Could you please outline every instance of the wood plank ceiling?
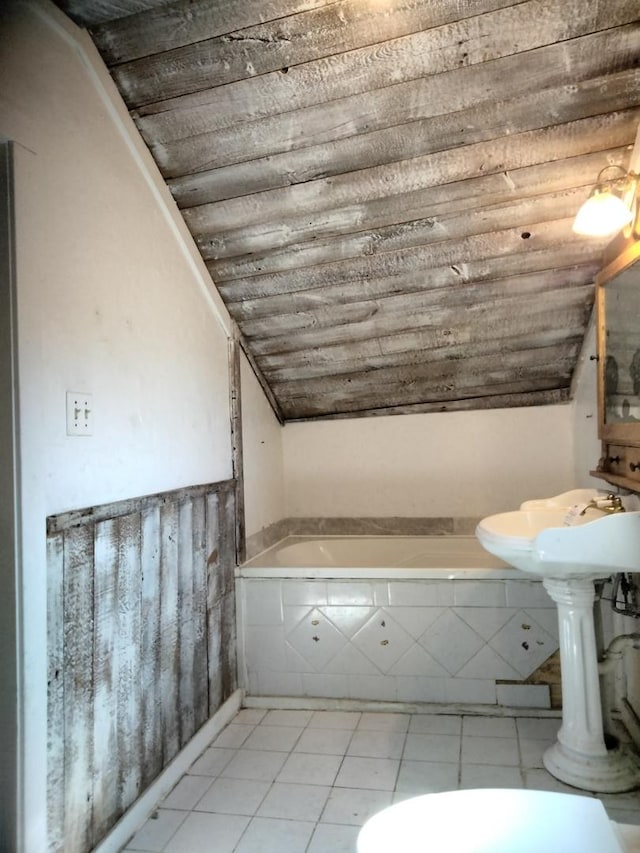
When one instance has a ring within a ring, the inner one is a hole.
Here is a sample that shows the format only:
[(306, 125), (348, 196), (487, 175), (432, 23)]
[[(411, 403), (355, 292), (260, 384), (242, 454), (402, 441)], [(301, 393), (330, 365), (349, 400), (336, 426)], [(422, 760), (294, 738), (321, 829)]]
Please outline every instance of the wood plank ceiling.
[(572, 234), (572, 218), (605, 164), (627, 164), (640, 117), (640, 2), (634, 0), (176, 0), (59, 0), (58, 5), (89, 31), (175, 199), (276, 408), (283, 420), (547, 404), (566, 400), (593, 301), (593, 281), (604, 243)]

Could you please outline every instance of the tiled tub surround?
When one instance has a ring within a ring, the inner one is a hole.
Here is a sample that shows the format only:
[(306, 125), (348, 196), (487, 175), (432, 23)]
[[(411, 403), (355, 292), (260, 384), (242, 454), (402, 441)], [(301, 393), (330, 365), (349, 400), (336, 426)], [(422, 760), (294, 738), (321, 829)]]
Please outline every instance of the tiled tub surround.
[(471, 535), (481, 518), (476, 517), (414, 517), (391, 516), (385, 517), (291, 517), (282, 519), (248, 536), (246, 542), (247, 560), (277, 544), (286, 537), (295, 536), (311, 536), (315, 537), (338, 536), (410, 536)]
[(297, 567), (269, 566), (246, 565), (237, 569), (238, 615), (242, 668), (240, 679), (249, 696), (303, 696), (403, 702), (472, 703), (549, 708), (548, 686), (524, 683), (558, 648), (556, 608), (540, 582), (502, 564), (482, 551), (474, 537), (415, 537), (422, 549), (427, 538), (441, 550), (447, 541), (459, 551), (464, 546), (467, 565), (451, 566), (444, 555), (439, 558), (442, 568), (400, 567)]

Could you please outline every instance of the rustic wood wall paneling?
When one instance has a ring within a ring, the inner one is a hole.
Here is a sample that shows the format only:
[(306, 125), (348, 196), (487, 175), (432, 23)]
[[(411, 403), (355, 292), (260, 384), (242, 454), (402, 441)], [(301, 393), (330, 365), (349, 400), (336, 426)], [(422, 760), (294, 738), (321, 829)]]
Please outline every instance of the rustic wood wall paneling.
[[(141, 790), (145, 789), (162, 770), (162, 752), (158, 745), (162, 743), (162, 726), (161, 709), (162, 705), (161, 660), (162, 631), (161, 626), (161, 509), (158, 505), (141, 510), (141, 629), (140, 648), (141, 670), (141, 691), (146, 700), (142, 703), (140, 726), (142, 734), (141, 753)], [(193, 497), (194, 502), (204, 498)]]
[(114, 706), (113, 697), (117, 694), (120, 677), (120, 638), (114, 636), (114, 615), (119, 609), (118, 597), (119, 571), (119, 538), (118, 519), (112, 519), (95, 524), (94, 557), (94, 639), (93, 672), (94, 693), (93, 708), (93, 735), (95, 748), (93, 768), (93, 794), (94, 804), (93, 831), (94, 841), (99, 840), (113, 824), (120, 812), (121, 802), (119, 786), (119, 761), (114, 758), (118, 755), (119, 742), (118, 731), (118, 708)]
[(232, 333), (229, 339), (229, 372), (231, 435), (233, 475), (236, 485), (236, 557), (238, 564), (244, 562), (246, 550), (245, 533), (244, 490), (242, 415), (241, 372), (240, 357), (241, 353), (239, 328), (234, 323)]
[(64, 595), (63, 610), (64, 651), (63, 662), (64, 694), (64, 777), (65, 781), (63, 851), (87, 851), (93, 846), (94, 764), (93, 712), (94, 700), (93, 664), (95, 639), (94, 624), (94, 576), (93, 541), (94, 531), (92, 526), (68, 530), (64, 537)]
[(48, 518), (49, 748), (48, 781), (50, 852), (85, 853), (96, 845), (133, 802), (236, 687), (235, 622), (228, 617), (235, 612), (234, 576), (235, 558), (235, 483), (229, 480)]
[(48, 688), (47, 701), (47, 789), (48, 793), (47, 814), (50, 853), (62, 853), (64, 849), (64, 824), (66, 784), (65, 777), (65, 734), (64, 649), (64, 533), (48, 536), (47, 543), (47, 634), (48, 638), (47, 679)]

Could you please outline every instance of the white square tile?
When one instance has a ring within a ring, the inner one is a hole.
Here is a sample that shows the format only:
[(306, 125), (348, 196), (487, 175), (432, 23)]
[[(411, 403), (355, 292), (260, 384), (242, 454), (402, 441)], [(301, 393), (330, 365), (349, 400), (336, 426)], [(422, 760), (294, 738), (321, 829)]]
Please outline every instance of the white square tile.
[(351, 676), (339, 674), (321, 673), (308, 673), (302, 675), (302, 695), (307, 696), (334, 698), (344, 698), (349, 696), (349, 685)]
[(498, 704), (507, 707), (533, 708), (550, 709), (551, 706), (549, 686), (545, 684), (497, 684), (497, 690)]
[(557, 640), (548, 633), (522, 611), (518, 611), (506, 625), (490, 640), (489, 645), (524, 678), (530, 675), (557, 650), (558, 646)]
[(353, 581), (345, 582), (328, 581), (328, 605), (374, 605), (374, 597), (373, 584), (366, 582), (357, 582)]
[(519, 767), (473, 764), (462, 763), (460, 789), (491, 788), (523, 788), (523, 783), (522, 775)]
[(555, 741), (557, 734), (562, 722), (559, 717), (536, 718), (534, 717), (520, 717), (516, 719), (516, 725), (519, 736), (530, 739), (549, 740)]
[(241, 747), (246, 740), (252, 733), (253, 727), (249, 725), (237, 725), (230, 722), (215, 739), (210, 746), (217, 748), (224, 748), (235, 749)]
[(493, 649), (485, 645), (456, 673), (456, 677), (463, 679), (489, 679), (518, 680), (522, 677), (520, 672), (513, 667)]
[[(290, 820), (254, 817), (238, 845), (235, 849), (235, 853), (286, 853), (304, 853), (314, 828), (314, 823)], [(216, 847), (215, 853), (219, 853)]]
[(401, 758), (405, 739), (405, 733), (383, 731), (361, 731), (357, 730), (354, 734), (346, 754), (356, 756), (382, 758)]
[(297, 606), (284, 606), (283, 620), (285, 635), (289, 633), (306, 617), (313, 608), (307, 605), (301, 605)]
[(502, 737), (517, 738), (517, 732), (514, 718), (506, 717), (463, 716), (463, 735), (468, 736), (491, 737)]
[(414, 760), (438, 762), (457, 763), (460, 759), (461, 738), (458, 736), (442, 734), (423, 734), (408, 732), (403, 755), (403, 760)]
[(165, 845), (174, 834), (186, 816), (186, 812), (161, 808), (155, 811), (129, 842), (127, 846), (127, 850), (144, 851), (162, 851)]
[(295, 710), (277, 709), (268, 711), (262, 721), (260, 726), (281, 726), (304, 727), (310, 722), (314, 712), (311, 710)]
[(413, 639), (385, 610), (378, 610), (352, 638), (352, 643), (383, 673), (387, 673), (393, 665), (413, 644)]
[(520, 737), (519, 740), (521, 762), (521, 766), (525, 769), (541, 769), (544, 767), (543, 760), (544, 751), (555, 742), (552, 740), (539, 740)]
[(409, 714), (380, 712), (363, 712), (358, 723), (358, 730), (364, 730), (371, 731), (405, 733), (408, 729), (410, 717)]
[(234, 724), (251, 725), (256, 725), (261, 722), (261, 721), (267, 713), (267, 711), (263, 709), (242, 708), (235, 716), (232, 721)]
[(363, 674), (376, 675), (380, 674), (378, 669), (360, 650), (350, 643), (348, 643), (324, 666), (323, 671), (325, 674), (354, 675)]
[(244, 743), (244, 748), (248, 750), (270, 750), (288, 752), (293, 748), (304, 729), (299, 726), (267, 726), (261, 725), (253, 730)]
[(167, 795), (161, 803), (161, 808), (175, 809), (180, 810), (191, 810), (203, 795), (212, 783), (211, 777), (185, 775), (179, 781), (169, 794)]
[(415, 714), (410, 717), (409, 731), (414, 733), (460, 735), (462, 730), (462, 718), (457, 715), (433, 714)]
[(395, 606), (385, 608), (385, 612), (392, 616), (416, 641), (434, 621), (441, 616), (445, 609), (444, 607), (410, 606)]
[(310, 843), (306, 853), (354, 853), (360, 828), (356, 826), (351, 826), (320, 823), (316, 827)]
[(392, 791), (395, 786), (400, 760), (377, 758), (368, 758), (347, 756), (344, 759), (335, 782), (336, 786), (343, 787)]
[(294, 748), (294, 752), (314, 753), (321, 754), (344, 755), (353, 734), (352, 730), (334, 729), (326, 728), (324, 729), (308, 727), (302, 734), (299, 739)]
[(419, 583), (411, 581), (395, 581), (389, 583), (389, 603), (393, 606), (450, 606), (454, 604), (453, 593), (453, 586), (450, 581), (427, 581)]
[(225, 778), (216, 780), (197, 804), (196, 810), (210, 812), (226, 814), (246, 815), (250, 816), (254, 815), (267, 794), (272, 783), (267, 781), (248, 780), (244, 779), (240, 780)]
[(348, 638), (352, 637), (372, 615), (377, 609), (370, 606), (353, 606), (345, 604), (337, 606), (328, 606), (319, 608), (324, 615)]
[(381, 701), (397, 701), (397, 686), (395, 677), (388, 675), (364, 675), (360, 676), (356, 675), (348, 676), (348, 698), (357, 699)]
[(271, 627), (248, 627), (245, 632), (245, 649), (246, 665), (249, 670), (260, 671), (260, 670), (281, 672), (286, 671), (285, 642), (284, 629), (281, 625)]
[(327, 596), (327, 581), (295, 580), (288, 580), (283, 582), (282, 592), (284, 605), (309, 605), (314, 606), (325, 605), (328, 603)]
[(291, 672), (277, 672), (261, 670), (257, 672), (257, 686), (251, 690), (253, 695), (270, 696), (298, 696), (303, 695), (304, 689), (303, 678), (303, 674)]
[(458, 616), (486, 641), (496, 634), (512, 617), (516, 613), (516, 608), (498, 607), (488, 607), (466, 606), (465, 607), (453, 608), (453, 612)]
[(318, 821), (330, 792), (330, 786), (311, 785), (298, 783), (284, 783), (274, 782), (258, 811), (258, 816), (263, 817), (281, 818), (289, 820), (310, 821)]
[(437, 703), (441, 704), (445, 702), (445, 678), (441, 677), (413, 676), (407, 676), (395, 675), (396, 691), (396, 699), (400, 702), (420, 702)]
[(221, 777), (265, 781), (273, 781), (281, 770), (286, 758), (286, 753), (272, 751), (240, 750), (222, 772)]
[(525, 608), (536, 607), (551, 608), (554, 606), (552, 601), (545, 589), (541, 581), (535, 581), (526, 579), (506, 580), (506, 603), (508, 607)]
[(392, 803), (392, 791), (382, 791), (366, 789), (340, 788), (333, 788), (330, 795), (321, 818), (321, 823), (343, 824), (361, 826), (372, 816)]
[(210, 747), (204, 751), (198, 759), (194, 763), (189, 770), (189, 775), (195, 775), (215, 777), (219, 775), (236, 753), (236, 749)]
[(346, 645), (347, 639), (328, 619), (319, 608), (314, 608), (287, 636), (287, 641), (311, 666), (311, 671), (315, 670), (321, 672), (326, 664)]
[(417, 644), (413, 644), (389, 670), (389, 674), (400, 676), (439, 677), (448, 676), (447, 671), (429, 655), (427, 651)]
[(277, 777), (277, 782), (296, 783), (306, 783), (316, 785), (329, 785), (333, 784), (342, 760), (342, 755), (324, 755), (292, 752), (289, 756)]
[(500, 608), (506, 606), (506, 601), (504, 581), (494, 581), (454, 580), (454, 603), (456, 607), (471, 606), (479, 606)]
[(459, 765), (455, 763), (403, 760), (401, 763), (396, 788), (396, 792), (409, 793), (415, 796), (423, 794), (457, 790), (459, 775)]
[(207, 813), (192, 812), (185, 819), (173, 837), (165, 847), (166, 853), (202, 853), (202, 851), (211, 849), (212, 839), (215, 839), (215, 853), (232, 853), (238, 841), (248, 825), (250, 818), (243, 816), (236, 816)]
[(264, 626), (281, 625), (283, 620), (283, 611), (281, 581), (277, 580), (264, 580), (254, 579), (243, 584), (244, 592), (244, 618), (245, 626)]
[(496, 704), (496, 685), (494, 680), (451, 678), (445, 680), (445, 695), (447, 703), (456, 703), (460, 702), (469, 703)]
[(384, 606), (389, 604), (389, 587), (387, 582), (374, 582), (374, 604), (377, 606)]
[(464, 765), (468, 763), (508, 766), (519, 766), (519, 756), (517, 739), (508, 737), (482, 737), (468, 736), (463, 734), (462, 743), (461, 760)]
[(525, 616), (534, 620), (557, 641), (559, 636), (559, 627), (557, 606), (546, 608), (532, 608), (531, 611), (523, 610)]
[(547, 791), (554, 791), (573, 794), (579, 793), (582, 794), (586, 792), (579, 792), (573, 787), (566, 785), (549, 774), (546, 770), (535, 769), (523, 770), (525, 788), (529, 789)]
[(361, 717), (361, 712), (329, 711), (315, 711), (309, 724), (309, 728), (334, 729), (355, 729)]
[(483, 639), (477, 634), (464, 622), (451, 611), (447, 610), (431, 625), (419, 639), (420, 645), (453, 676), (485, 645)]

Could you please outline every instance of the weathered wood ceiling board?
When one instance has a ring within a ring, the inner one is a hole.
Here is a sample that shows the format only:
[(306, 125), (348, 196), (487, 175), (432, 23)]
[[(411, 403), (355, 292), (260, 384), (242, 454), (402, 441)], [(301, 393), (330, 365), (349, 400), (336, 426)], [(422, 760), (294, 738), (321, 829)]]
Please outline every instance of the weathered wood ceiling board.
[(243, 345), (284, 420), (544, 404), (569, 399), (571, 380), (593, 302), (593, 281), (605, 241), (579, 238), (571, 230), (572, 219), (605, 164), (627, 164), (640, 117), (640, 5), (637, 0), (301, 0), (114, 0), (110, 16), (110, 0), (59, 0), (91, 34), (178, 205), (224, 301), (241, 332)]

